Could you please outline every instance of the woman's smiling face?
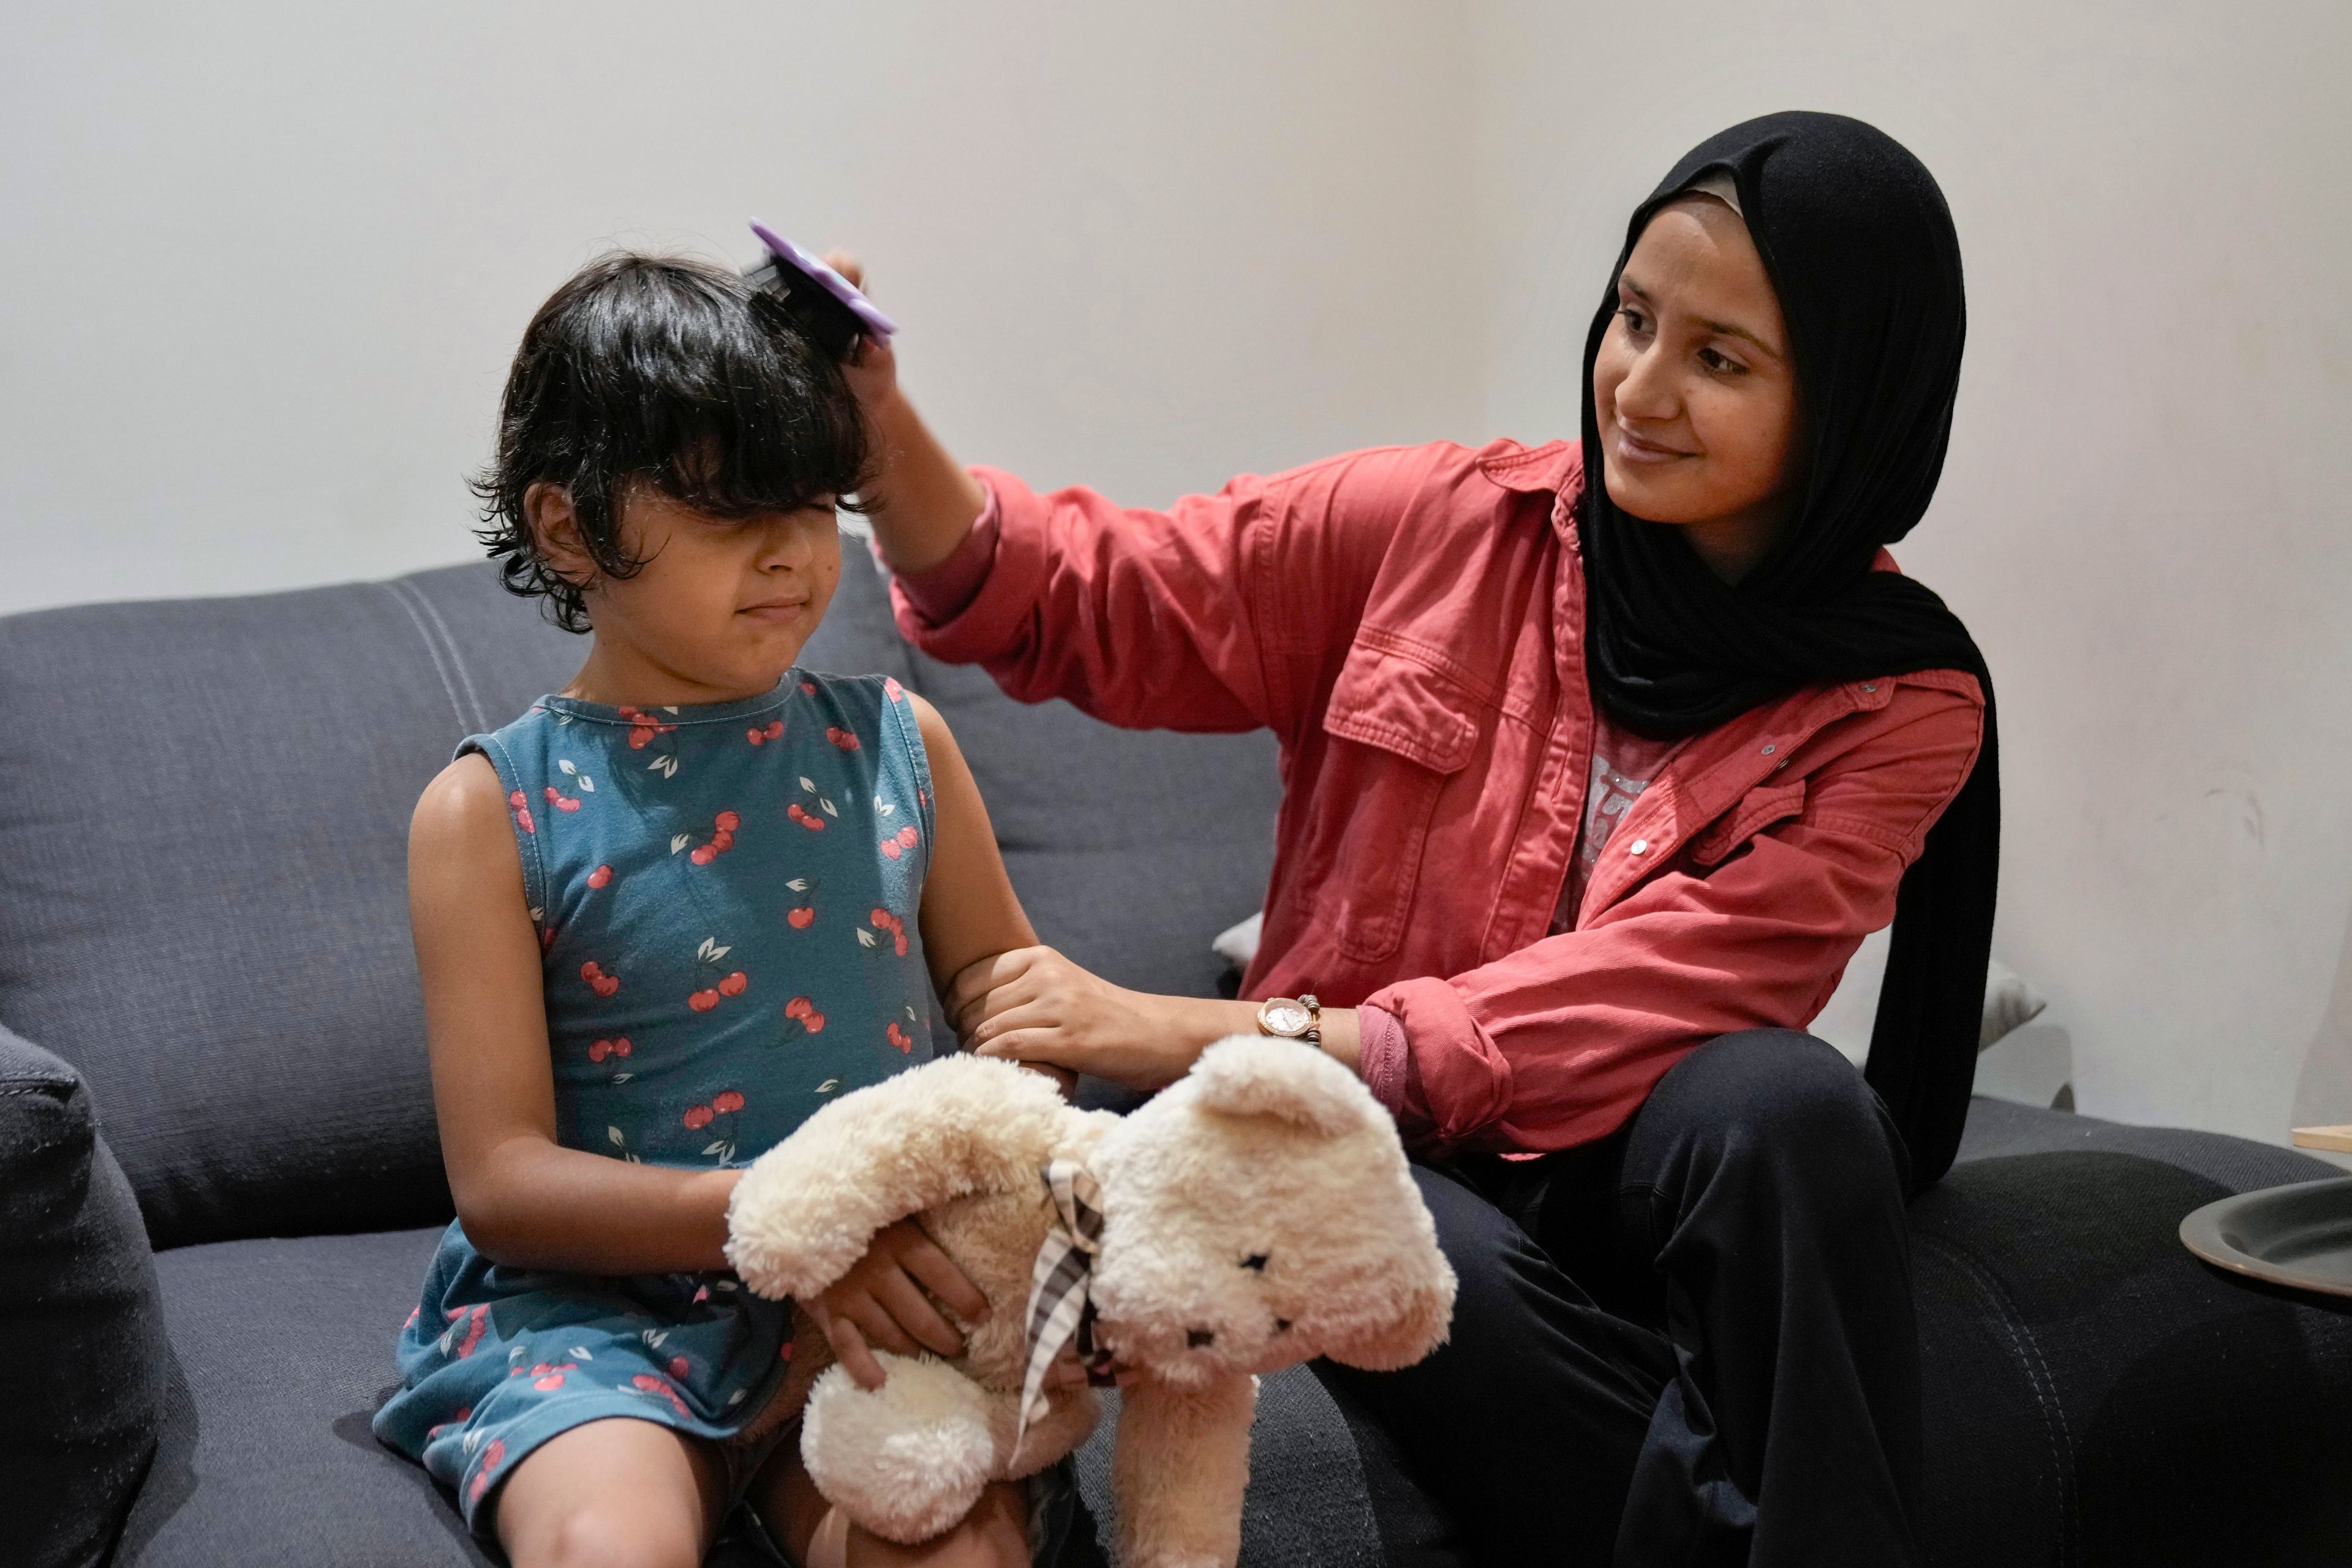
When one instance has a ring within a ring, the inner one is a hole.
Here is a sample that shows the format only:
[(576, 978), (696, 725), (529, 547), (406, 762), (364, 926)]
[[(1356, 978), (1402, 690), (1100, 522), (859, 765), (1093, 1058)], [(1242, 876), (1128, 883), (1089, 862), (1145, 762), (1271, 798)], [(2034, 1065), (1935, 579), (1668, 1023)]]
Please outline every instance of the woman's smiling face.
[(1718, 576), (1736, 583), (1770, 551), (1802, 477), (1798, 390), (1780, 303), (1741, 217), (1714, 196), (1677, 198), (1653, 216), (1631, 252), (1620, 279), (1618, 306), (1593, 363), (1593, 392), (1609, 499), (1633, 518), (1685, 527), (1692, 545)]

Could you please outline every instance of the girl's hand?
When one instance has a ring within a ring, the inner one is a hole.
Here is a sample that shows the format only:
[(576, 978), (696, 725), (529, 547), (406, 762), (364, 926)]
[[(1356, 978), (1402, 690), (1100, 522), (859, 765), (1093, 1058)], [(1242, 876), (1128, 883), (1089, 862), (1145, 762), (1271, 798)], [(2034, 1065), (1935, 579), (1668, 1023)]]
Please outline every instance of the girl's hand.
[[(895, 353), (889, 339), (868, 334), (859, 339), (851, 359), (845, 363), (845, 374), (861, 407), (871, 419), (898, 395)], [(822, 259), (862, 291), (866, 289), (863, 263), (851, 253), (837, 250), (825, 252)]]
[(808, 1307), (825, 1333), (838, 1360), (860, 1385), (870, 1391), (883, 1387), (886, 1373), (872, 1352), (877, 1348), (912, 1357), (925, 1349), (942, 1356), (959, 1355), (965, 1346), (961, 1335), (933, 1304), (934, 1297), (970, 1322), (987, 1317), (990, 1304), (959, 1268), (910, 1217), (878, 1232), (865, 1257)]
[(1208, 1042), (1250, 1024), (1222, 1018), (1205, 1022), (1192, 1016), (1205, 1007), (1231, 1009), (1234, 1005), (1151, 995), (1112, 985), (1048, 947), (1024, 947), (979, 960), (956, 975), (945, 1002), (958, 1031), (981, 1056), (1047, 1063), (1139, 1089), (1158, 1089), (1184, 1074)]

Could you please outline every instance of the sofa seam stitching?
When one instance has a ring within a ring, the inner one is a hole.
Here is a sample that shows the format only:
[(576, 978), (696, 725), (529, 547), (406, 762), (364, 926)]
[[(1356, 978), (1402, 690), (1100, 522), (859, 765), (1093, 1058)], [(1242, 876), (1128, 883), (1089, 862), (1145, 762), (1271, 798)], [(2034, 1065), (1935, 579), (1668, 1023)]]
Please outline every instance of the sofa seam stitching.
[(452, 710), (453, 716), (467, 733), (476, 732), (476, 726), (469, 723), (436, 641), (428, 626), (404, 595), (400, 593), (398, 582), (385, 582), (375, 584), (398, 605), (410, 620), (434, 665)]
[(1961, 1270), (1992, 1307), (2012, 1342), (2012, 1349), (2027, 1376), (2045, 1420), (2045, 1434), (2050, 1439), (2058, 1488), (2059, 1558), (2062, 1564), (2074, 1563), (2074, 1487), (2071, 1462), (2071, 1437), (2046, 1362), (2032, 1333), (2008, 1294), (1971, 1254), (1940, 1238), (1915, 1234), (1915, 1242), (1938, 1249)]
[(473, 679), (461, 645), (436, 606), (410, 578), (394, 580), (422, 609), (437, 631), (473, 709), (473, 724), (477, 731), (487, 731), (491, 727), (488, 711)]

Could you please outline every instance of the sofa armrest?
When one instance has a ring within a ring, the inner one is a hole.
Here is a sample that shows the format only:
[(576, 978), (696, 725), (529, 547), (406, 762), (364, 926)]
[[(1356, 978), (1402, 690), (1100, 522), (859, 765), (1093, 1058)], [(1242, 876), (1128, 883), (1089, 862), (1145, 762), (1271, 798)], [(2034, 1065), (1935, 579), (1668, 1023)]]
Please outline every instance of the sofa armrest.
[(6, 1401), (10, 1417), (0, 1427), (0, 1556), (40, 1568), (83, 1568), (104, 1562), (153, 1453), (170, 1369), (152, 1252), (131, 1189), (98, 1131), (88, 1089), (71, 1066), (0, 1026), (0, 1342), (29, 1350), (12, 1358)]

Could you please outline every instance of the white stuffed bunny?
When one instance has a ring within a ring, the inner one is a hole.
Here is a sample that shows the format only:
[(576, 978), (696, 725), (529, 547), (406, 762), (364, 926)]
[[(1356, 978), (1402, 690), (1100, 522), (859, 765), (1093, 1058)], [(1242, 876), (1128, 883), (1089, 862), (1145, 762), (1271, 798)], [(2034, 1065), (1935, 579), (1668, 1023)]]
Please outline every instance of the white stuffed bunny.
[(1098, 1416), (1091, 1389), (1043, 1390), (1044, 1364), (1074, 1331), (1133, 1374), (1123, 1393), (1115, 1473), (1124, 1568), (1227, 1568), (1236, 1561), (1256, 1375), (1321, 1357), (1371, 1370), (1411, 1365), (1444, 1342), (1456, 1289), (1387, 1114), (1355, 1077), (1311, 1046), (1244, 1035), (1211, 1046), (1186, 1077), (1126, 1118), (1070, 1108), (1045, 1078), (1000, 1060), (950, 1056), (842, 1098), (753, 1164), (733, 1194), (728, 1257), (752, 1290), (809, 1300), (846, 1273), (880, 1229), (912, 1214), (992, 1303), (984, 1322), (961, 1323), (967, 1352), (953, 1362), (882, 1354), (887, 1384), (869, 1394), (832, 1365), (808, 1384), (823, 1338), (798, 1333), (793, 1387), (808, 1387), (801, 1445), (812, 1479), (829, 1501), (872, 1533), (905, 1542), (929, 1539), (963, 1517), (990, 1481), (1034, 1475), (1081, 1444)]

